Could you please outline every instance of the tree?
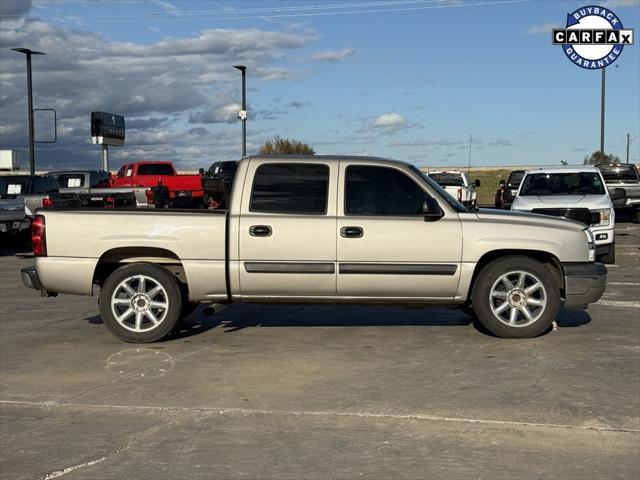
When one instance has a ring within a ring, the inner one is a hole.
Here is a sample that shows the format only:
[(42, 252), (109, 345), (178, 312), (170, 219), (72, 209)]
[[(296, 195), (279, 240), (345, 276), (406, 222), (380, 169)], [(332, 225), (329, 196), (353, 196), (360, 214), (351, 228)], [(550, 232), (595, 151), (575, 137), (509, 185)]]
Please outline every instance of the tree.
[(585, 155), (583, 162), (584, 165), (594, 165), (603, 164), (616, 163), (620, 161), (619, 157), (615, 155), (607, 155), (600, 151), (594, 151), (591, 156)]
[(276, 155), (280, 154), (289, 155), (315, 155), (315, 150), (310, 146), (303, 142), (291, 139), (282, 139), (279, 135), (275, 135), (272, 139), (267, 140), (259, 149), (259, 154), (270, 155)]
[(563, 166), (567, 166), (568, 164), (569, 163), (565, 160), (561, 160), (560, 163)]

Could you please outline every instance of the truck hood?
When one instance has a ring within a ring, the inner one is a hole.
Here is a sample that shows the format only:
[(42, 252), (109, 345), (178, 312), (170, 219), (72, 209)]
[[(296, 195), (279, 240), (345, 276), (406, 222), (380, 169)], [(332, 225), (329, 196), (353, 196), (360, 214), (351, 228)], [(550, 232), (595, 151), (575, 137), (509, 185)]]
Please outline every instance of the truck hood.
[(530, 210), (534, 208), (581, 208), (598, 209), (611, 207), (611, 201), (609, 195), (554, 195), (550, 196), (519, 196), (514, 199), (514, 209)]
[(567, 219), (563, 217), (557, 217), (546, 215), (521, 212), (492, 209), (479, 209), (475, 214), (480, 220), (521, 225), (529, 225), (543, 227), (549, 227), (557, 229), (572, 231), (584, 231), (585, 225), (579, 222)]

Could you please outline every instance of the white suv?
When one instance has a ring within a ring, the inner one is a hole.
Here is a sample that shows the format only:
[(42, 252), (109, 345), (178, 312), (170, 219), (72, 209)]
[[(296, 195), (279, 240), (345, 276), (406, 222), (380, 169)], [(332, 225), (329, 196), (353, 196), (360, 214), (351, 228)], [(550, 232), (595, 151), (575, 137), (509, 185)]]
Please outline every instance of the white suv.
[(564, 217), (581, 222), (589, 226), (596, 243), (596, 259), (604, 263), (611, 264), (615, 262), (615, 249), (614, 228), (615, 216), (613, 204), (601, 173), (597, 168), (589, 166), (571, 168), (545, 168), (527, 171), (521, 183), (511, 208), (516, 211), (522, 211)]

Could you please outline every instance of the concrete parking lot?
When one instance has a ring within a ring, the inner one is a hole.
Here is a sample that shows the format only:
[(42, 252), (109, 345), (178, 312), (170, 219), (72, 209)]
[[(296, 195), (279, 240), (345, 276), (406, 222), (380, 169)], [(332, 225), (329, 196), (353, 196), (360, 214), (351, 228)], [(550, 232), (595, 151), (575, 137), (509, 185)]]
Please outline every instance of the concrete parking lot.
[(555, 330), (532, 340), (505, 340), (492, 337), (475, 328), (470, 318), (456, 310), (234, 305), (210, 317), (200, 307), (190, 318), (184, 330), (164, 342), (141, 346), (122, 343), (108, 333), (98, 315), (96, 298), (65, 296), (44, 298), (22, 286), (18, 270), (34, 262), (25, 247), (3, 247), (0, 258), (0, 477), (8, 479), (153, 479), (444, 478), (637, 478), (640, 470), (640, 225), (622, 224), (617, 227), (617, 264), (609, 267), (609, 285), (602, 300), (585, 311), (561, 311)]

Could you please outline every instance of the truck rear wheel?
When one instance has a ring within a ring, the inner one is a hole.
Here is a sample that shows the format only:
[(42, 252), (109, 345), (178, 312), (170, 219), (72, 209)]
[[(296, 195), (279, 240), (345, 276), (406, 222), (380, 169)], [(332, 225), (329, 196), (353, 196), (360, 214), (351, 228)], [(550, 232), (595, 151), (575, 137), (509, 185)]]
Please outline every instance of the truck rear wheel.
[(136, 263), (116, 269), (104, 282), (100, 295), (100, 312), (103, 320), (110, 332), (123, 341), (133, 343), (150, 343), (165, 337), (174, 327), (180, 315), (182, 307), (182, 297), (178, 282), (170, 273), (160, 266), (146, 263)]
[(504, 338), (531, 338), (539, 335), (548, 329), (558, 313), (560, 305), (560, 292), (550, 271), (541, 263), (529, 257), (521, 256), (508, 256), (492, 261), (481, 270), (474, 283), (472, 295), (472, 304), (478, 319), (491, 333)]

